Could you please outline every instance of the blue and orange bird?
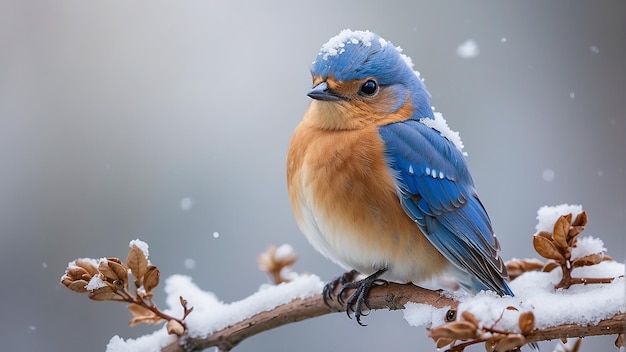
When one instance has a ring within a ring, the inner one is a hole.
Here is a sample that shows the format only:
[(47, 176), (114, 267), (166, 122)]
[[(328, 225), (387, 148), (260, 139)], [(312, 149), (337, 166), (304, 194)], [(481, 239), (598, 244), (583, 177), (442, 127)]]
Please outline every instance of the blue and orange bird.
[[(498, 254), (499, 244), (492, 230), (490, 219), (475, 190), (459, 141), (455, 142), (440, 114), (434, 113), (430, 103), (430, 96), (409, 58), (401, 53), (401, 49), (371, 32), (344, 30), (322, 46), (312, 66), (313, 88), (307, 93), (312, 100), (291, 139), (287, 159), (287, 177), (289, 197), (298, 225), (311, 244), (322, 254), (350, 271), (325, 286), (324, 300), (331, 299), (336, 286), (341, 282), (344, 288), (336, 295), (341, 303), (345, 288), (356, 289), (345, 302), (348, 315), (352, 310), (359, 324), (363, 306), (368, 307), (367, 295), (373, 286), (385, 280), (402, 283), (417, 282), (450, 273), (469, 291), (492, 290), (501, 295), (513, 295), (506, 282), (507, 270)], [(354, 282), (357, 272), (368, 276)]]

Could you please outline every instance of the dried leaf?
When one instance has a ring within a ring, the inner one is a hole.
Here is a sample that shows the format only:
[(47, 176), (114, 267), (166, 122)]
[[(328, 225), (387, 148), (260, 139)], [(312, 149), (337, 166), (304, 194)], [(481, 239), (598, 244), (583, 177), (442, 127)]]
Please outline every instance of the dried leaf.
[(519, 318), (518, 323), (520, 330), (523, 335), (527, 335), (531, 333), (534, 328), (534, 325), (535, 321), (534, 314), (530, 311), (526, 311), (528, 312), (521, 313)]
[(542, 271), (545, 272), (550, 272), (556, 268), (560, 267), (561, 266), (557, 263), (553, 261), (551, 261), (547, 263), (546, 264)]
[(584, 231), (585, 227), (583, 226), (574, 226), (572, 227), (571, 227), (567, 237), (568, 242), (568, 246), (569, 244), (573, 238), (577, 236)]
[(619, 349), (623, 348), (625, 345), (625, 341), (624, 334), (622, 333), (620, 334), (618, 334), (616, 339), (615, 342), (615, 346)]
[(81, 267), (72, 267), (67, 269), (65, 275), (73, 279), (83, 279), (86, 277), (90, 277), (89, 272), (85, 269)]
[(603, 257), (604, 257), (603, 253), (595, 253), (597, 254), (592, 254), (581, 257), (574, 260), (572, 264), (573, 268), (581, 267), (585, 266), (589, 266), (598, 264), (603, 261)]
[(545, 238), (551, 241), (552, 241), (552, 234), (546, 231), (540, 231), (534, 236), (540, 236)]
[(133, 244), (129, 252), (126, 260), (126, 264), (130, 269), (132, 273), (135, 278), (135, 284), (138, 286), (139, 283), (148, 270), (148, 260), (142, 250), (134, 244)]
[(461, 315), (462, 319), (474, 325), (476, 329), (477, 329), (480, 324), (478, 319), (476, 318), (474, 314), (468, 311), (463, 311)]
[(495, 335), (485, 342), (485, 350), (488, 352), (494, 352), (496, 348), (498, 342), (506, 336), (503, 335)]
[[(568, 248), (567, 237), (570, 231), (570, 223), (565, 216), (560, 216), (555, 223), (553, 232), (554, 244), (562, 248)], [(570, 216), (571, 219), (571, 213)]]
[(121, 260), (119, 258), (115, 257), (109, 257), (108, 256), (107, 261), (114, 262), (119, 264), (123, 264)]
[(440, 338), (436, 340), (436, 348), (439, 349), (440, 349), (455, 342), (456, 340), (457, 339), (447, 338)]
[(496, 344), (494, 352), (506, 352), (514, 349), (515, 348), (520, 347), (526, 343), (526, 339), (523, 335), (517, 334), (508, 335), (502, 339)]
[(435, 340), (441, 338), (461, 339), (462, 340), (475, 338), (477, 335), (477, 327), (473, 324), (469, 322), (465, 321), (455, 321), (433, 329), (429, 331), (429, 336)]
[(577, 339), (572, 349), (572, 352), (579, 352), (580, 348), (582, 344), (582, 338), (577, 338)]
[(66, 285), (67, 288), (75, 292), (79, 293), (83, 293), (87, 292), (86, 288), (85, 288), (88, 283), (87, 281), (83, 280), (77, 280), (69, 283), (69, 285)]
[(118, 294), (109, 286), (104, 286), (89, 292), (89, 298), (93, 300), (100, 301), (115, 300), (119, 301), (123, 301), (123, 297)]
[(572, 214), (570, 213), (568, 214), (560, 216), (562, 217), (567, 221), (568, 225), (571, 223), (572, 218)]
[(517, 307), (513, 306), (508, 306), (504, 309), (509, 310), (519, 311), (519, 309)]
[(172, 319), (167, 322), (167, 330), (170, 335), (174, 334), (178, 336), (182, 336), (183, 335), (185, 331), (185, 327), (178, 321), (174, 319)]
[(545, 265), (542, 261), (535, 259), (523, 259), (521, 260), (510, 261), (506, 262), (506, 266), (510, 280), (514, 279), (518, 277), (524, 273), (532, 271), (541, 271)]
[(582, 226), (582, 227), (586, 226), (588, 220), (587, 215), (585, 211), (584, 211), (579, 214), (576, 217), (572, 224), (572, 226)]
[(133, 303), (128, 306), (128, 308), (131, 313), (133, 317), (129, 322), (129, 326), (134, 326), (141, 323), (156, 324), (164, 320), (158, 316), (152, 311), (145, 307)]
[(114, 281), (119, 279), (119, 278), (116, 273), (109, 265), (108, 260), (103, 260), (99, 262), (98, 270), (107, 280)]
[(577, 245), (578, 236), (573, 236), (568, 239), (568, 244), (570, 249), (576, 247)]
[(544, 265), (545, 264), (541, 261), (536, 259), (531, 259), (527, 260), (523, 260), (522, 263), (522, 267), (525, 272), (532, 271), (538, 271), (542, 269)]
[(84, 268), (89, 274), (92, 277), (96, 275), (98, 271), (96, 267), (92, 264), (92, 261), (85, 258), (80, 258), (75, 260), (75, 264), (80, 267)]
[(155, 266), (150, 265), (152, 266), (149, 266), (143, 278), (143, 285), (146, 292), (149, 293), (157, 286), (158, 286), (160, 277), (160, 273), (159, 269)]
[(542, 256), (546, 258), (556, 260), (560, 262), (564, 261), (563, 255), (558, 251), (553, 243), (549, 240), (544, 237), (540, 236), (533, 236), (533, 245), (536, 251)]
[(128, 268), (123, 264), (119, 263), (115, 261), (108, 260), (108, 265), (112, 270), (114, 272), (118, 279), (116, 280), (120, 280), (123, 281), (125, 285), (126, 284), (128, 280)]

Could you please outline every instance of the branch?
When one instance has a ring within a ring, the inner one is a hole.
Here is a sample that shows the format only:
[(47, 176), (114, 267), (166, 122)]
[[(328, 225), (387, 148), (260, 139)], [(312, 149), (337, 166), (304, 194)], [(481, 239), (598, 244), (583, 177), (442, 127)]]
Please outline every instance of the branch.
[(592, 325), (584, 326), (572, 324), (565, 324), (557, 326), (545, 328), (540, 330), (535, 330), (526, 337), (527, 342), (533, 342), (568, 338), (594, 336), (619, 334), (623, 334), (625, 331), (626, 313), (619, 313), (609, 319), (601, 320), (597, 325)]
[[(182, 338), (182, 345), (177, 341), (163, 348), (163, 352), (184, 352), (199, 351), (211, 347), (217, 347), (221, 351), (229, 351), (245, 339), (256, 334), (291, 323), (335, 312), (345, 312), (345, 306), (335, 300), (329, 301), (330, 307), (323, 302), (322, 295), (320, 294), (304, 299), (297, 299), (268, 311), (262, 312), (219, 331), (205, 338)], [(407, 302), (423, 303), (439, 308), (450, 307), (456, 309), (458, 302), (441, 294), (442, 291), (433, 291), (410, 284), (389, 283), (388, 285), (375, 287), (370, 291), (369, 302), (372, 310), (385, 309), (394, 310), (403, 309)], [(350, 295), (352, 291), (346, 291), (346, 296)]]
[[(203, 338), (197, 338), (183, 337), (163, 348), (162, 352), (184, 352), (199, 351), (211, 347), (216, 347), (221, 351), (230, 351), (246, 338), (287, 324), (304, 320), (335, 312), (345, 312), (345, 306), (334, 300), (330, 301), (331, 306), (326, 306), (322, 299), (323, 295), (319, 294), (305, 299), (297, 299), (268, 311), (264, 311)], [(404, 309), (406, 303), (411, 302), (427, 304), (437, 308), (450, 307), (453, 321), (458, 302), (442, 295), (440, 291), (433, 291), (410, 284), (389, 283), (388, 285), (375, 287), (370, 291), (369, 302), (372, 310), (385, 309), (393, 310)], [(526, 337), (526, 342), (533, 342), (583, 336), (592, 336), (618, 334), (624, 334), (626, 314), (620, 313), (595, 325), (584, 326), (567, 324), (532, 331)], [(348, 296), (352, 293), (347, 291)]]

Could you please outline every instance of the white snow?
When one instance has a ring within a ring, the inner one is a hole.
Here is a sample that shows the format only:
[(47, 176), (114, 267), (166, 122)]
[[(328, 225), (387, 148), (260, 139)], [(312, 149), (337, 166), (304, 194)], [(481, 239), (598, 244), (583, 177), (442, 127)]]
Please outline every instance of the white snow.
[(594, 237), (586, 236), (578, 239), (577, 244), (572, 250), (572, 254), (571, 259), (573, 260), (589, 255), (598, 253), (602, 253), (606, 252), (606, 248), (604, 248), (604, 244), (602, 240)]
[(423, 124), (438, 131), (441, 135), (453, 143), (459, 151), (463, 152), (463, 156), (468, 154), (463, 151), (464, 146), (460, 136), (459, 132), (453, 131), (448, 125), (442, 114), (438, 112), (434, 112), (434, 119), (426, 118), (422, 118), (418, 121)]
[(132, 248), (134, 244), (136, 246), (141, 250), (142, 250), (146, 258), (150, 257), (149, 256), (149, 245), (145, 242), (138, 239), (134, 239), (136, 240), (131, 240), (129, 244), (129, 248)]
[(282, 260), (290, 257), (294, 255), (295, 253), (291, 245), (287, 244), (283, 244), (276, 249), (275, 254), (275, 258), (278, 260)]
[(85, 287), (86, 290), (92, 291), (102, 287), (106, 287), (106, 284), (101, 278), (99, 274), (93, 276)]
[(159, 352), (164, 347), (176, 340), (176, 336), (168, 334), (165, 328), (156, 331), (151, 334), (142, 336), (135, 339), (129, 339), (125, 340), (117, 335), (112, 337), (106, 347), (106, 352)]
[(183, 211), (187, 211), (191, 209), (193, 206), (193, 201), (191, 198), (187, 197), (186, 197), (182, 199), (181, 198), (180, 207)]
[(459, 57), (464, 58), (471, 58), (476, 57), (479, 53), (479, 49), (477, 44), (473, 39), (472, 41), (471, 39), (464, 42), (458, 46), (456, 52)]
[[(372, 41), (376, 35), (372, 32), (367, 30), (365, 31), (353, 31), (349, 29), (344, 29), (337, 35), (329, 39), (329, 41), (322, 45), (317, 55), (321, 55), (323, 60), (327, 60), (331, 57), (340, 55), (345, 52), (345, 46), (348, 44), (356, 45), (361, 43), (363, 46), (368, 47), (372, 45)], [(414, 72), (419, 79), (420, 73), (413, 69), (414, 65), (411, 58), (401, 52), (404, 50), (399, 46), (396, 46), (395, 49), (400, 55), (402, 59)], [(381, 37), (379, 37), (378, 40), (379, 45), (383, 48), (387, 46), (389, 42)]]
[(582, 213), (583, 210), (581, 205), (576, 205), (562, 204), (555, 206), (544, 206), (540, 208), (537, 212), (537, 218), (538, 222), (535, 228), (536, 228), (537, 232), (544, 231), (552, 232), (555, 224), (556, 220), (562, 215), (572, 214), (572, 222), (578, 214)]
[(213, 238), (217, 238), (221, 235), (217, 232), (213, 232), (212, 236)]
[(196, 264), (195, 260), (191, 258), (188, 258), (184, 260), (184, 265), (187, 269), (191, 269), (195, 268)]
[(340, 55), (345, 51), (345, 47), (346, 43), (354, 44), (355, 45), (360, 43), (367, 47), (371, 46), (371, 42), (375, 34), (369, 31), (353, 31), (349, 29), (344, 29), (337, 35), (329, 39), (329, 41), (322, 45), (318, 55), (322, 55), (322, 59), (327, 61), (329, 57)]
[(99, 259), (89, 258), (80, 258), (73, 261), (69, 262), (67, 268), (70, 269), (78, 268), (78, 266), (76, 263), (76, 261), (81, 261), (88, 262), (93, 266), (97, 268), (99, 264)]
[[(520, 314), (526, 311), (534, 311), (536, 328), (542, 328), (564, 324), (595, 324), (618, 313), (626, 312), (625, 280), (621, 277), (608, 284), (574, 285), (568, 289), (554, 290), (554, 285), (558, 283), (562, 273), (558, 269), (548, 273), (538, 272), (528, 272), (513, 280), (510, 285), (515, 297), (501, 297), (493, 292), (481, 292), (474, 296), (468, 294), (461, 297), (457, 317), (464, 311), (470, 311), (486, 326), (492, 326), (502, 315), (502, 319), (494, 326), (497, 328), (519, 332), (517, 323)], [(438, 326), (443, 323), (447, 310), (416, 304), (408, 304), (403, 316), (411, 326)], [(624, 264), (615, 262), (603, 262), (597, 265), (573, 270), (573, 277), (616, 277), (624, 274)], [(506, 309), (510, 306), (514, 307), (518, 310)]]
[(555, 172), (551, 169), (545, 169), (542, 174), (542, 179), (543, 177), (544, 181), (549, 182), (553, 181), (555, 176)]
[[(243, 300), (231, 303), (222, 303), (213, 293), (204, 291), (197, 287), (189, 276), (179, 275), (173, 275), (166, 280), (165, 290), (168, 296), (166, 300), (169, 307), (165, 312), (174, 316), (182, 316), (182, 309), (179, 299), (180, 295), (187, 300), (189, 305), (193, 307), (193, 312), (185, 319), (191, 337), (204, 337), (215, 331), (219, 330), (256, 314), (289, 302), (296, 298), (306, 298), (321, 292), (324, 284), (316, 275), (305, 275), (295, 276), (293, 281), (277, 285), (263, 285), (261, 289)], [(113, 337), (107, 346), (107, 352), (136, 351), (156, 351), (168, 343), (172, 342), (175, 338), (168, 336), (164, 328), (152, 334), (135, 339), (125, 340), (117, 336)]]
[(600, 50), (599, 49), (597, 46), (593, 45), (589, 47), (590, 51), (594, 54), (598, 54)]
[(445, 318), (447, 311), (452, 307), (448, 306), (441, 308), (436, 308), (427, 304), (408, 302), (405, 306), (403, 313), (405, 319), (409, 325), (415, 327), (425, 325), (427, 328), (439, 326), (445, 323)]

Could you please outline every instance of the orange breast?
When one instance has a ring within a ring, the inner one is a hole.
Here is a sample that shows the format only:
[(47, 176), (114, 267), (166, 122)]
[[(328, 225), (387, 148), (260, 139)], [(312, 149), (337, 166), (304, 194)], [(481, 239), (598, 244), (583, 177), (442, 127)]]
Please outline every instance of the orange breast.
[(389, 268), (385, 278), (397, 282), (419, 281), (441, 272), (447, 267), (447, 262), (422, 234), (417, 226), (404, 212), (400, 204), (394, 179), (384, 159), (384, 145), (375, 126), (351, 130), (323, 130), (311, 125), (305, 120), (297, 128), (292, 138), (288, 153), (287, 168), (287, 177), (290, 200), (298, 225), (316, 249), (326, 256), (348, 269), (355, 269), (367, 275), (383, 267)]

